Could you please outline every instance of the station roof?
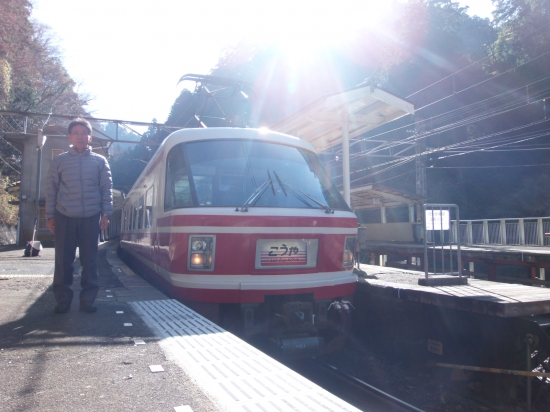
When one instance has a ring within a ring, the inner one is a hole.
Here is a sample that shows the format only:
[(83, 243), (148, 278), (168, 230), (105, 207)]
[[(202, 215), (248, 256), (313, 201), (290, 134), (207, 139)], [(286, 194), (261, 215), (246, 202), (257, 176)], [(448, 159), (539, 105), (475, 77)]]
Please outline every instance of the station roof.
[[(26, 130), (26, 132), (20, 131), (6, 132), (8, 131), (0, 131), (0, 135), (20, 150), (23, 151), (24, 140), (31, 138), (36, 138), (38, 131), (36, 128)], [(48, 138), (63, 139), (67, 140), (67, 127), (64, 125), (46, 125), (43, 129), (43, 134)], [(103, 134), (94, 128), (92, 135), (92, 141), (90, 145), (94, 151), (96, 151), (108, 148), (113, 141), (103, 138)], [(69, 142), (68, 141), (67, 146), (68, 148)]]
[[(365, 84), (350, 89), (322, 96), (270, 127), (271, 130), (295, 136), (311, 143), (317, 152), (322, 152), (334, 146), (342, 143), (342, 126), (347, 118), (350, 139), (358, 136), (408, 114), (414, 114), (414, 105), (382, 89)], [(370, 184), (350, 189), (350, 204), (353, 210), (377, 209), (382, 206), (389, 207), (403, 206), (422, 202), (426, 199), (399, 191)]]
[(383, 206), (386, 207), (394, 207), (411, 205), (423, 203), (428, 199), (412, 194), (406, 193), (390, 188), (370, 184), (358, 187), (351, 188), (350, 192), (351, 198), (351, 208), (356, 211), (359, 210), (365, 210), (378, 209)]
[(347, 114), (349, 126), (349, 138), (351, 139), (391, 121), (408, 114), (414, 114), (414, 104), (397, 97), (382, 89), (363, 84), (347, 90), (322, 96), (280, 121), (270, 126), (271, 130), (295, 136), (307, 141), (320, 153), (342, 142), (342, 133), (343, 115), (347, 109)]

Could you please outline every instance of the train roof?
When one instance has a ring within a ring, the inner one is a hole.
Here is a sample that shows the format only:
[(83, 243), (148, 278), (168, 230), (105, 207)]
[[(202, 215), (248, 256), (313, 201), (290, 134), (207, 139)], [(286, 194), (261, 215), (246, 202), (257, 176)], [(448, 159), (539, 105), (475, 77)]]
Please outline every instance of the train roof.
[(178, 130), (170, 134), (162, 143), (161, 148), (166, 145), (166, 150), (179, 143), (201, 140), (236, 139), (251, 139), (276, 143), (303, 148), (311, 151), (315, 151), (312, 145), (306, 141), (293, 136), (288, 135), (262, 128), (258, 129), (252, 128), (235, 128), (218, 127), (214, 128), (194, 128)]

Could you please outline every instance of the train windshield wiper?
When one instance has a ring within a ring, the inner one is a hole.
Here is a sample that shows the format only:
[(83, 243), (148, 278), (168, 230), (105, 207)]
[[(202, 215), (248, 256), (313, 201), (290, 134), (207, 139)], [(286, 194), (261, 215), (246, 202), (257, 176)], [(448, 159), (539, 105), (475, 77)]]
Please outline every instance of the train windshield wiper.
[[(295, 188), (280, 179), (276, 172), (274, 170), (274, 174), (285, 196), (287, 196), (286, 190), (287, 190), (308, 207), (312, 208), (313, 206), (300, 196), (300, 194), (308, 198), (308, 199), (312, 201), (325, 210), (325, 213), (329, 214), (334, 213), (333, 209), (314, 198), (305, 192), (297, 188)], [(296, 193), (298, 192), (301, 194)]]
[(238, 205), (235, 210), (236, 211), (247, 212), (249, 206), (254, 206), (261, 197), (270, 185), (274, 196), (276, 195), (272, 179), (269, 171), (267, 171), (268, 179), (258, 187), (244, 203), (239, 209)]

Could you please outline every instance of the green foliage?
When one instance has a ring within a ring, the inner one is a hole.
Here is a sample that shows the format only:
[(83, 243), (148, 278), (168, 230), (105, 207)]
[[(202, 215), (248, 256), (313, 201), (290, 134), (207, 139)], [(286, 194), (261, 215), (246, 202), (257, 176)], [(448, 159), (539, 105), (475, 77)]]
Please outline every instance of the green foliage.
[(0, 94), (0, 105), (9, 110), (38, 112), (77, 115), (84, 114), (83, 106), (87, 104), (89, 97), (74, 91), (77, 85), (68, 74), (62, 64), (60, 52), (54, 44), (53, 36), (46, 27), (38, 23), (29, 21), (32, 5), (28, 0), (1, 0), (0, 5), (0, 74), (2, 81), (2, 86)]
[[(499, 28), (498, 40), (494, 43), (494, 72), (498, 73), (531, 60), (547, 52), (550, 41), (550, 31), (547, 26), (550, 22), (549, 8), (550, 4), (547, 0), (495, 0), (494, 24)], [(533, 78), (540, 73), (545, 73), (550, 62), (550, 58), (546, 56), (533, 62), (527, 70), (521, 69), (523, 75)]]
[[(30, 20), (32, 5), (29, 0), (0, 0), (0, 110), (61, 114), (68, 115), (85, 115), (84, 107), (90, 98), (75, 91), (77, 85), (67, 73), (61, 62), (61, 55), (54, 43), (53, 36), (46, 27)], [(15, 148), (0, 137), (0, 169), (2, 175), (15, 179), (19, 178), (21, 155)]]
[(10, 202), (18, 201), (16, 197), (11, 195), (5, 190), (11, 183), (9, 178), (5, 178), (0, 176), (0, 223), (11, 225), (17, 225), (18, 207), (14, 205), (9, 203)]

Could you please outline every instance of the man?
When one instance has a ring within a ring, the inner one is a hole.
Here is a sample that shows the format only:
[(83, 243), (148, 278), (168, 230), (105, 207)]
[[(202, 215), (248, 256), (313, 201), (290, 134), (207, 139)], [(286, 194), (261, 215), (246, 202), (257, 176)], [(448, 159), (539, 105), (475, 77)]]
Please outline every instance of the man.
[(91, 151), (92, 127), (86, 119), (77, 118), (69, 123), (68, 130), (68, 138), (71, 144), (69, 151), (56, 156), (51, 163), (46, 180), (46, 215), (48, 229), (55, 234), (55, 265), (53, 285), (54, 296), (57, 302), (54, 313), (65, 313), (69, 311), (73, 296), (72, 288), (75, 256), (77, 245), (82, 266), (81, 280), (80, 310), (89, 313), (97, 312), (97, 308), (93, 303), (97, 296), (99, 289), (97, 266), (97, 256), (100, 230), (107, 229), (109, 222), (109, 217), (112, 212), (112, 179), (108, 162), (104, 157)]

